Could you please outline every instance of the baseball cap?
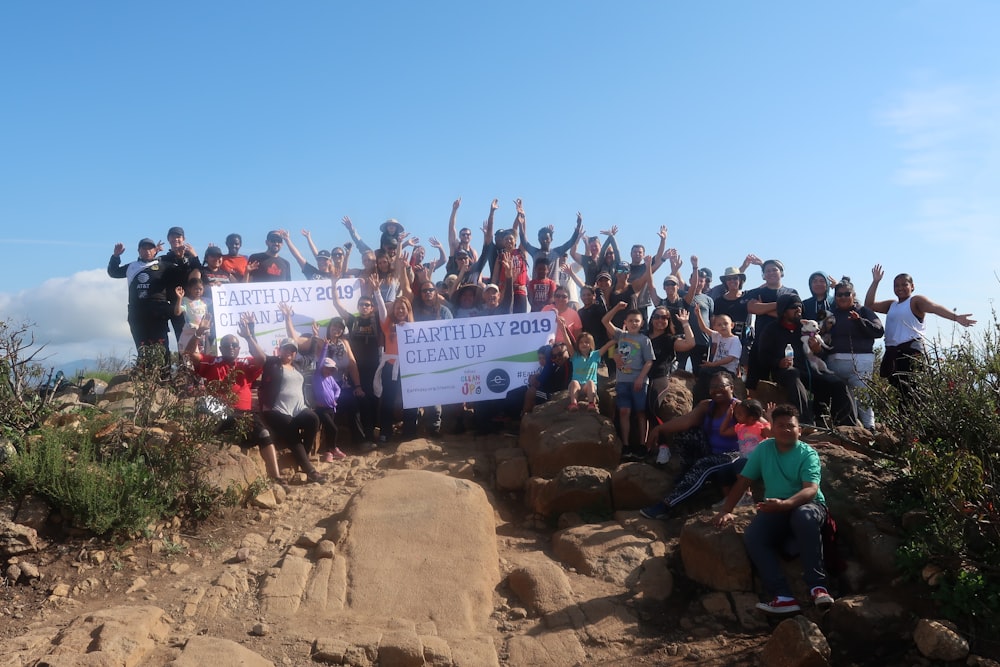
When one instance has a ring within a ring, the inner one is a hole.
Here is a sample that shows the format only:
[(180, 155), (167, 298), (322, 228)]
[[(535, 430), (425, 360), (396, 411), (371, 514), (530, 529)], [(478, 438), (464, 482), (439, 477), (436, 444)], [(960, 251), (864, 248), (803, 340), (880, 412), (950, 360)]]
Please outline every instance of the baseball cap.
[(221, 250), (218, 246), (210, 246), (205, 250), (204, 255), (205, 257), (212, 256), (222, 256), (223, 254)]
[(336, 360), (330, 357), (326, 357), (323, 361), (322, 366), (325, 368), (337, 368)]
[(173, 226), (168, 231), (168, 236), (178, 236), (185, 237), (184, 229), (178, 226)]
[(146, 246), (150, 246), (155, 248), (157, 245), (152, 239), (148, 238), (144, 238), (139, 241), (138, 246), (139, 251)]
[(270, 242), (271, 241), (275, 241), (282, 242), (283, 238), (278, 230), (272, 230), (267, 233), (266, 240)]
[(281, 340), (279, 345), (279, 349), (282, 349), (286, 347), (294, 347), (297, 351), (298, 346), (295, 340), (291, 338), (287, 337)]
[(325, 258), (330, 259), (331, 255), (330, 251), (324, 250), (320, 250), (316, 255), (317, 258)]

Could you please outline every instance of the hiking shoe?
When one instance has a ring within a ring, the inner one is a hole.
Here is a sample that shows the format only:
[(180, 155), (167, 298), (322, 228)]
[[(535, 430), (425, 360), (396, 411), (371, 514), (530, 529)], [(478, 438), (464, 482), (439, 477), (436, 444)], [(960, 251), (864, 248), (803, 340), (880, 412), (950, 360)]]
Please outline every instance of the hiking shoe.
[(345, 459), (347, 455), (343, 451), (336, 447), (334, 449), (324, 452), (321, 457), (321, 461), (325, 463), (330, 463), (336, 460)]
[(756, 604), (756, 608), (768, 614), (781, 615), (793, 614), (801, 611), (801, 607), (795, 599), (787, 600), (780, 600), (776, 598), (767, 603), (761, 602)]
[(315, 470), (307, 474), (307, 479), (309, 483), (322, 484), (327, 482), (327, 476)]
[(641, 509), (639, 514), (648, 519), (663, 520), (669, 517), (669, 507), (666, 503), (662, 501), (654, 505)]
[(834, 599), (824, 587), (816, 587), (811, 592), (814, 605), (821, 609), (829, 609), (834, 603)]
[(656, 464), (663, 465), (668, 464), (671, 458), (671, 454), (669, 448), (665, 446), (660, 446), (656, 458)]

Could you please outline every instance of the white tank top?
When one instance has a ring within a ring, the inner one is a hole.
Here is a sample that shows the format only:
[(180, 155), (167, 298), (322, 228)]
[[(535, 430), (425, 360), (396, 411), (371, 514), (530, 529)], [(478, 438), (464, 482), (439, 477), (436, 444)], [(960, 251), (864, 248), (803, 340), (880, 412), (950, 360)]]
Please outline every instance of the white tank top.
[(885, 345), (890, 346), (897, 346), (916, 339), (922, 339), (925, 331), (925, 326), (922, 320), (918, 319), (913, 313), (910, 303), (912, 296), (901, 302), (897, 301), (892, 303), (888, 310), (885, 323)]

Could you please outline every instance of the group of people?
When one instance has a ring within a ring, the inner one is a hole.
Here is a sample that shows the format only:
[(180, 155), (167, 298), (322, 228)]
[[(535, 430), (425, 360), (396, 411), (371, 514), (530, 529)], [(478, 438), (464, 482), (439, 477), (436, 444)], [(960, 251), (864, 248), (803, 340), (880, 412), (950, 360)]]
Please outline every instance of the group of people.
[[(798, 610), (773, 553), (781, 535), (795, 534), (816, 604), (833, 604), (825, 583), (818, 532), (826, 517), (815, 451), (797, 440), (802, 423), (816, 423), (827, 411), (833, 423), (874, 427), (874, 414), (856, 393), (874, 373), (874, 342), (884, 336), (886, 350), (880, 371), (906, 398), (912, 385), (910, 373), (921, 357), (926, 315), (933, 314), (969, 327), (976, 322), (915, 293), (913, 279), (905, 273), (894, 278), (895, 299), (876, 300), (883, 269), (876, 264), (863, 304), (850, 280), (813, 273), (805, 300), (784, 283), (783, 263), (748, 254), (740, 266), (727, 267), (713, 287), (712, 272), (691, 255), (689, 280), (683, 279), (680, 253), (666, 247), (667, 227), (659, 227), (655, 253), (636, 243), (623, 258), (617, 244), (615, 226), (588, 237), (580, 213), (567, 241), (555, 246), (553, 226), (540, 228), (537, 247), (529, 241), (522, 201), (516, 200), (512, 226), (494, 230), (498, 201), (491, 201), (480, 248), (473, 247), (473, 230), (456, 226), (461, 200), (453, 202), (445, 243), (429, 238), (435, 257), (395, 219), (382, 223), (377, 247), (368, 246), (349, 217), (342, 220), (351, 240), (330, 250), (318, 249), (309, 231), (302, 231), (312, 258), (305, 258), (285, 229), (267, 232), (265, 251), (245, 257), (239, 233), (226, 238), (226, 252), (211, 244), (200, 258), (179, 226), (167, 231), (168, 249), (146, 237), (138, 243), (138, 259), (123, 265), (124, 244), (116, 244), (108, 265), (109, 276), (128, 280), (128, 321), (137, 348), (160, 346), (169, 360), (171, 327), (179, 349), (202, 377), (226, 383), (235, 394), (226, 424), (242, 422), (261, 451), (272, 478), (279, 479), (275, 445), (290, 448), (311, 482), (325, 479), (310, 462), (308, 449), (321, 434), (321, 461), (344, 457), (337, 443), (337, 412), (346, 412), (354, 440), (367, 450), (390, 440), (400, 413), (404, 438), (417, 435), (421, 411), (402, 408), (397, 327), (406, 322), (552, 311), (558, 325), (553, 341), (539, 350), (539, 367), (528, 383), (499, 401), (475, 403), (475, 427), (487, 432), (496, 418), (515, 417), (569, 388), (568, 410), (596, 411), (599, 370), (614, 382), (618, 427), (627, 452), (667, 463), (672, 451), (663, 441), (667, 434), (695, 434), (674, 441), (687, 470), (671, 495), (642, 514), (662, 519), (712, 477), (731, 490), (716, 521), (724, 526), (735, 504), (751, 502), (749, 481), (763, 478), (767, 496), (746, 536), (749, 552), (776, 598), (761, 608), (776, 614)], [(325, 330), (302, 335), (293, 329), (290, 307), (284, 305), (287, 335), (269, 355), (256, 340), (252, 318), (243, 317), (237, 335), (215, 340), (211, 289), (230, 283), (292, 280), (292, 265), (280, 255), (286, 247), (306, 279), (331, 281), (335, 313)], [(671, 374), (686, 367), (696, 376), (696, 406), (690, 414), (650, 427), (648, 417)], [(787, 404), (765, 407), (754, 401), (737, 402), (732, 393), (736, 376), (743, 376), (751, 394), (762, 380), (771, 380), (783, 390)], [(338, 280), (359, 279), (362, 293), (352, 313), (339, 299)], [(428, 436), (440, 434), (443, 413), (454, 406), (433, 406), (422, 410)], [(745, 290), (749, 266), (760, 266), (762, 284)], [(654, 276), (662, 266), (670, 266), (659, 294)], [(348, 262), (356, 248), (362, 265), (353, 269)], [(258, 385), (259, 407), (253, 411), (251, 388)], [(242, 337), (250, 356), (240, 355)], [(444, 266), (445, 278), (433, 277)]]

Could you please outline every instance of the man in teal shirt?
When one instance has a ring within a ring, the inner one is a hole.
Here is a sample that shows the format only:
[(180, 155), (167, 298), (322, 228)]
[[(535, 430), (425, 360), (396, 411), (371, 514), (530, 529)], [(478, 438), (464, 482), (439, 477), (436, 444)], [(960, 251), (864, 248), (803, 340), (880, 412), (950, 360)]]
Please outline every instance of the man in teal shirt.
[(797, 546), (803, 569), (803, 575), (816, 607), (829, 608), (834, 602), (827, 589), (821, 530), (826, 520), (827, 512), (823, 495), (820, 489), (821, 465), (817, 452), (809, 445), (798, 440), (801, 433), (797, 409), (790, 405), (780, 405), (773, 410), (771, 430), (773, 437), (763, 441), (751, 452), (743, 469), (714, 522), (720, 528), (733, 519), (732, 510), (754, 480), (763, 479), (766, 499), (756, 504), (758, 513), (745, 532), (744, 541), (750, 557), (761, 577), (767, 593), (775, 597), (769, 602), (760, 602), (756, 608), (771, 614), (784, 615), (798, 613), (802, 609), (792, 593), (779, 561), (783, 545), (792, 537)]

